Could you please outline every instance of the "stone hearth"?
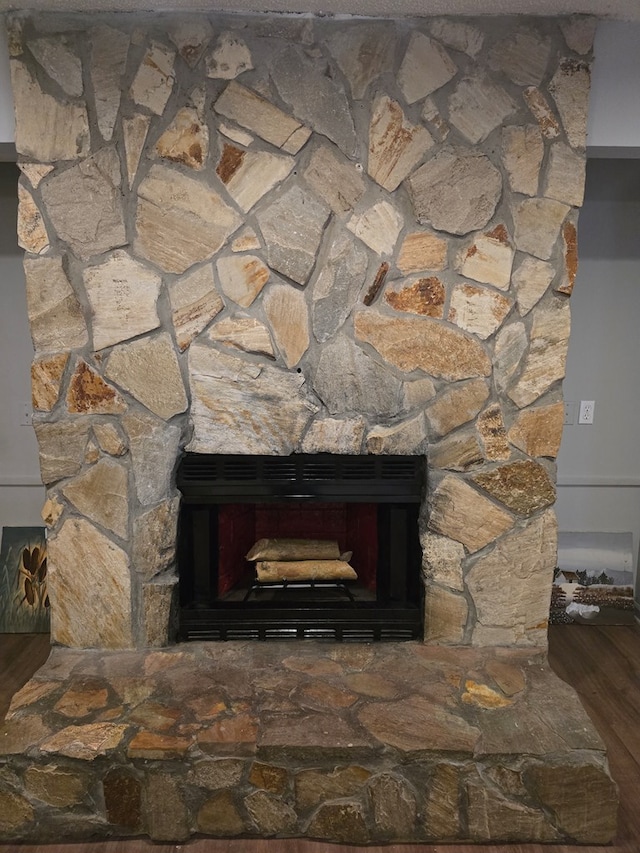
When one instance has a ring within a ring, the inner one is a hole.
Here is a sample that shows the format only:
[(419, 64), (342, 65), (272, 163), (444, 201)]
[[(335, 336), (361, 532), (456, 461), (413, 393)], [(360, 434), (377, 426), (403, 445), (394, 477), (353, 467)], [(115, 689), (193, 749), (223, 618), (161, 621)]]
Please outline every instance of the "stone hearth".
[(3, 838), (52, 840), (147, 833), (157, 841), (182, 841), (195, 832), (221, 836), (303, 836), (355, 844), (385, 841), (455, 840), (607, 843), (615, 835), (617, 795), (606, 769), (604, 747), (572, 690), (552, 673), (543, 655), (507, 649), (448, 649), (420, 644), (316, 644), (306, 642), (193, 644), (145, 653), (56, 650), (38, 674), (15, 696), (0, 738), (0, 754), (9, 764), (1, 773), (0, 820)]
[[(19, 226), (35, 355), (32, 368), (34, 419), (45, 485), (53, 643), (61, 647), (16, 700), (5, 727), (0, 782), (0, 829), (12, 839), (147, 831), (155, 838), (183, 838), (196, 829), (213, 834), (302, 834), (351, 840), (442, 838), (608, 841), (613, 832), (614, 796), (600, 743), (574, 697), (548, 670), (543, 656), (556, 547), (554, 463), (562, 431), (562, 386), (570, 323), (569, 300), (577, 268), (576, 225), (584, 184), (586, 123), (593, 20), (500, 18), (357, 21), (267, 16), (15, 15), (9, 27), (19, 169)], [(373, 648), (214, 645), (151, 651), (172, 643), (176, 595), (177, 460), (184, 450), (210, 454), (427, 454), (430, 471), (420, 519), (426, 643)]]

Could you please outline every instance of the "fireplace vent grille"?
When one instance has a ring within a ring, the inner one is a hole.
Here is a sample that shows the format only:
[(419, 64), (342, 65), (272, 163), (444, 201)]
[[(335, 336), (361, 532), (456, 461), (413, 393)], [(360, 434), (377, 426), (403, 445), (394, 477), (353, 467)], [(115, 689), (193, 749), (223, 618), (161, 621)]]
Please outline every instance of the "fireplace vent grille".
[(395, 496), (406, 502), (420, 502), (423, 490), (425, 462), (420, 456), (359, 456), (324, 454), (298, 454), (285, 457), (271, 456), (198, 454), (189, 453), (183, 456), (178, 469), (177, 484), (184, 497), (207, 497), (211, 500), (249, 497), (302, 499), (311, 498), (330, 500), (366, 499), (387, 501)]

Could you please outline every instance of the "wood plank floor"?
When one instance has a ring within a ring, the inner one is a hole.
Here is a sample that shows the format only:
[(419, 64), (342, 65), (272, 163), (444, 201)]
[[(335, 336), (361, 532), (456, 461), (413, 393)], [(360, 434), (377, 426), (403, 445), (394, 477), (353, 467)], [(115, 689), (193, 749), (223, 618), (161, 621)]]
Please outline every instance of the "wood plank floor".
[[(0, 853), (168, 853), (307, 853), (446, 853), (640, 853), (640, 626), (606, 627), (573, 625), (552, 627), (550, 633), (550, 661), (557, 674), (574, 686), (607, 746), (611, 771), (620, 788), (621, 800), (618, 836), (614, 845), (610, 847), (546, 845), (395, 845), (359, 847), (301, 840), (224, 840), (196, 839), (184, 844), (155, 844), (147, 840), (135, 839), (91, 843), (32, 845), (0, 844)], [(43, 662), (48, 653), (48, 639), (42, 635), (0, 635), (0, 714), (4, 714), (11, 696)]]

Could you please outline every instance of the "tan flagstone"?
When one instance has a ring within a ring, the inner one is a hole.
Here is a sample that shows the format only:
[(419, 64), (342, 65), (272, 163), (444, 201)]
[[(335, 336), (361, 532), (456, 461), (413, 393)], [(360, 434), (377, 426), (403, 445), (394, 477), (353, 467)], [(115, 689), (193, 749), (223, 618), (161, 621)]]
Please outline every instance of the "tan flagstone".
[(167, 30), (169, 37), (177, 49), (179, 54), (191, 68), (195, 68), (202, 57), (208, 45), (213, 34), (213, 28), (205, 16), (191, 17), (181, 16), (176, 19), (170, 20)]
[(528, 253), (543, 260), (548, 260), (551, 256), (563, 222), (570, 208), (565, 204), (548, 198), (531, 198), (515, 204), (512, 208), (512, 212), (514, 223), (514, 240), (517, 250)]
[(458, 591), (464, 591), (464, 585), (462, 563), (465, 557), (465, 550), (462, 544), (447, 537), (438, 535), (426, 530), (421, 536), (421, 543), (423, 550), (423, 570), (426, 577), (437, 583)]
[(523, 323), (517, 322), (504, 327), (497, 333), (494, 351), (494, 376), (498, 390), (502, 392), (507, 388), (512, 378), (520, 366), (522, 358), (528, 346), (528, 339), (526, 329)]
[(108, 422), (97, 422), (93, 424), (93, 432), (97, 442), (101, 449), (106, 453), (112, 456), (122, 456), (127, 450), (127, 444), (119, 429), (115, 424)]
[(90, 149), (89, 124), (85, 105), (61, 102), (43, 91), (25, 64), (17, 60), (11, 60), (11, 81), (14, 98), (15, 120), (15, 141), (17, 152), (22, 155), (44, 163), (74, 160), (79, 157), (87, 157)]
[(237, 349), (243, 351), (266, 356), (270, 358), (275, 358), (272, 341), (267, 327), (255, 318), (241, 317), (225, 317), (214, 324), (208, 332), (209, 339)]
[(421, 125), (414, 125), (406, 119), (400, 104), (385, 95), (377, 97), (373, 104), (369, 130), (368, 174), (387, 191), (394, 191), (418, 164), (434, 144), (433, 140), (427, 130)]
[(133, 186), (141, 156), (147, 136), (151, 120), (150, 117), (142, 114), (137, 114), (130, 118), (123, 118), (123, 136), (129, 188)]
[(426, 794), (423, 819), (426, 837), (436, 840), (443, 838), (458, 838), (460, 831), (460, 816), (459, 812), (460, 788), (460, 778), (461, 772), (458, 767), (445, 763), (440, 763), (435, 766)]
[(130, 89), (130, 94), (135, 103), (148, 109), (156, 115), (162, 115), (168, 100), (172, 92), (175, 81), (174, 63), (175, 52), (158, 42), (152, 42), (141, 62)]
[(426, 442), (426, 428), (424, 415), (421, 413), (408, 420), (387, 426), (383, 425), (377, 425), (370, 429), (366, 437), (366, 448), (368, 453), (377, 454), (416, 454), (424, 451)]
[(326, 452), (358, 455), (361, 451), (365, 428), (365, 420), (361, 417), (340, 419), (334, 418), (325, 418), (314, 420), (310, 426), (302, 441), (301, 448), (302, 453), (321, 453)]
[(556, 141), (551, 147), (544, 188), (544, 195), (573, 206), (578, 207), (582, 205), (584, 197), (586, 158), (584, 154), (577, 153), (561, 141)]
[(333, 34), (328, 41), (330, 50), (349, 83), (352, 95), (355, 100), (362, 100), (370, 84), (384, 73), (392, 69), (395, 44), (395, 28), (387, 22), (367, 22), (361, 21), (350, 25), (343, 24), (339, 31)]
[(169, 283), (168, 290), (172, 313), (172, 320), (177, 344), (180, 351), (184, 351), (192, 341), (225, 307), (214, 280), (212, 265), (207, 264)]
[(33, 344), (37, 352), (57, 352), (68, 349), (80, 348), (88, 343), (88, 334), (80, 305), (62, 266), (62, 259), (58, 257), (50, 258), (25, 258), (24, 267), (26, 280), (28, 313)]
[(476, 432), (471, 428), (461, 430), (457, 430), (436, 443), (430, 444), (428, 449), (429, 465), (444, 470), (464, 472), (477, 467), (485, 462), (485, 457)]
[(467, 575), (467, 584), (472, 596), (478, 620), (473, 636), (473, 645), (491, 644), (492, 629), (499, 629), (507, 644), (546, 646), (548, 607), (553, 571), (556, 560), (557, 526), (554, 512), (549, 510), (542, 515), (528, 521), (525, 527), (512, 531), (486, 556), (482, 557), (472, 566)]
[(19, 182), (18, 187), (18, 201), (19, 199), (17, 226), (18, 245), (32, 254), (44, 254), (50, 247), (50, 241), (42, 215), (33, 197), (23, 184)]
[(426, 411), (427, 420), (432, 434), (437, 437), (445, 435), (473, 418), (481, 411), (489, 396), (489, 389), (484, 379), (478, 378), (462, 383), (449, 386), (433, 401), (427, 406)]
[(432, 232), (425, 231), (411, 232), (405, 237), (400, 248), (396, 264), (399, 270), (404, 274), (426, 270), (440, 271), (447, 266), (447, 251), (448, 245), (447, 241)]
[(164, 571), (174, 563), (176, 550), (178, 518), (180, 500), (178, 496), (166, 500), (139, 514), (134, 520), (132, 558), (134, 570), (147, 581)]
[(488, 356), (480, 343), (462, 332), (426, 317), (394, 318), (372, 311), (360, 311), (355, 315), (354, 324), (357, 339), (370, 343), (389, 363), (406, 372), (420, 369), (433, 376), (454, 381), (471, 377), (489, 375), (491, 368)]
[(127, 538), (129, 513), (128, 474), (125, 467), (111, 459), (103, 458), (62, 488), (62, 493), (75, 507), (81, 514), (102, 527), (113, 532), (121, 539)]
[(80, 58), (74, 52), (69, 45), (69, 41), (66, 37), (44, 36), (28, 42), (29, 50), (51, 79), (55, 80), (67, 95), (78, 98), (83, 93), (82, 66)]
[(450, 132), (450, 127), (432, 97), (427, 97), (423, 103), (421, 118), (432, 126), (432, 133), (437, 141), (442, 142), (447, 139)]
[(192, 405), (190, 414), (194, 429), (192, 438), (186, 449), (196, 452), (253, 453), (267, 453), (286, 455), (298, 447), (301, 438), (318, 408), (304, 388), (305, 381), (302, 375), (277, 368), (248, 362), (194, 342), (189, 351)]
[(38, 443), (40, 468), (42, 481), (48, 485), (66, 477), (70, 477), (76, 474), (82, 467), (84, 454), (89, 438), (89, 425), (86, 419), (70, 421), (62, 421), (55, 423), (34, 423), (34, 429)]
[(449, 99), (449, 121), (472, 145), (483, 141), (497, 127), (503, 124), (506, 118), (512, 115), (516, 110), (516, 104), (505, 89), (493, 83), (489, 77), (482, 73), (462, 78)]
[(552, 264), (527, 255), (514, 272), (512, 278), (512, 283), (516, 298), (517, 306), (521, 315), (526, 315), (537, 304), (544, 294), (555, 276), (556, 271)]
[(535, 27), (520, 27), (514, 32), (510, 33), (508, 38), (499, 39), (489, 54), (489, 64), (492, 69), (503, 73), (516, 84), (522, 86), (534, 85), (539, 86), (546, 72), (551, 50), (551, 43), (549, 38), (541, 35)]
[(188, 403), (180, 369), (170, 336), (166, 332), (154, 336), (142, 338), (131, 343), (121, 344), (114, 348), (108, 358), (105, 373), (107, 377), (131, 394), (152, 412), (165, 419), (169, 419), (174, 415), (185, 411)]
[(121, 190), (121, 173), (119, 157), (114, 147), (105, 147), (83, 161), (67, 170), (49, 177), (42, 185), (41, 192), (45, 209), (58, 236), (69, 244), (71, 251), (83, 260), (95, 255), (126, 244), (127, 238), (124, 221), (123, 200)]
[(219, 258), (216, 264), (221, 287), (224, 294), (238, 304), (245, 308), (250, 306), (269, 280), (270, 270), (258, 256), (241, 254), (243, 255), (230, 255)]
[(353, 163), (338, 155), (328, 146), (322, 146), (314, 151), (304, 175), (305, 180), (313, 190), (335, 213), (342, 215), (351, 212), (365, 192), (365, 183), (361, 173)]
[(200, 171), (205, 167), (209, 151), (209, 134), (207, 126), (201, 119), (197, 109), (190, 107), (180, 109), (173, 120), (158, 140), (155, 146), (155, 152), (160, 157)]
[(463, 642), (468, 616), (469, 609), (467, 601), (463, 596), (430, 583), (425, 590), (425, 629), (424, 640), (428, 643), (459, 644)]
[(562, 233), (564, 268), (560, 283), (555, 289), (559, 292), (570, 296), (573, 291), (578, 268), (577, 228), (570, 213), (569, 218), (563, 223)]
[(325, 228), (330, 217), (330, 210), (298, 185), (294, 185), (267, 207), (260, 210), (256, 216), (267, 250), (267, 261), (269, 266), (301, 285), (306, 284), (316, 263), (317, 252), (323, 237)]
[(441, 319), (444, 315), (444, 307), (446, 296), (446, 290), (441, 280), (434, 276), (430, 276), (389, 283), (384, 292), (384, 301), (397, 311), (404, 311), (412, 313)]
[(253, 228), (247, 227), (239, 234), (237, 238), (232, 241), (231, 246), (231, 250), (234, 252), (242, 252), (256, 250), (261, 248), (260, 242)]
[(54, 169), (53, 165), (48, 164), (28, 163), (23, 162), (18, 164), (21, 171), (27, 178), (34, 189), (38, 187), (41, 181)]
[(121, 414), (128, 408), (121, 395), (111, 386), (93, 369), (84, 360), (79, 360), (73, 374), (70, 378), (66, 401), (68, 411), (72, 414)]
[(206, 60), (205, 64), (207, 77), (212, 78), (229, 80), (237, 77), (244, 72), (253, 68), (251, 52), (243, 40), (229, 31), (220, 35), (215, 47)]
[(122, 78), (125, 71), (130, 42), (130, 36), (118, 29), (103, 24), (90, 31), (91, 51), (90, 72), (99, 129), (102, 136), (106, 141), (111, 140), (119, 110), (122, 92)]
[(544, 145), (540, 128), (534, 125), (509, 126), (502, 129), (502, 156), (507, 172), (511, 191), (531, 196), (537, 195), (538, 190), (540, 170), (544, 154)]
[(271, 326), (277, 346), (285, 362), (286, 366), (290, 368), (296, 366), (308, 348), (310, 343), (308, 310), (303, 292), (288, 285), (274, 285), (270, 286), (263, 299), (263, 305), (266, 316)]
[(512, 511), (521, 515), (530, 516), (539, 510), (549, 507), (555, 502), (556, 492), (550, 476), (541, 464), (529, 459), (510, 462), (485, 472), (472, 474), (473, 481)]
[(347, 228), (379, 255), (390, 255), (393, 251), (400, 233), (404, 224), (404, 220), (398, 209), (388, 201), (382, 200), (370, 207), (362, 213), (354, 214), (347, 223)]
[(554, 113), (542, 92), (537, 87), (531, 86), (524, 89), (523, 96), (525, 101), (534, 117), (538, 122), (542, 135), (547, 139), (551, 140), (556, 138), (560, 132), (560, 127)]
[(523, 408), (541, 396), (556, 382), (564, 377), (565, 373), (570, 325), (570, 309), (567, 300), (555, 299), (549, 303), (534, 309), (530, 337), (531, 343), (518, 381), (507, 393), (519, 408)]
[(152, 648), (165, 647), (173, 643), (172, 615), (175, 611), (177, 580), (175, 576), (170, 575), (155, 578), (150, 582), (142, 584), (142, 606), (143, 642), (145, 647)]
[[(132, 647), (131, 598), (129, 560), (125, 552), (85, 519), (71, 518), (64, 522), (59, 532), (48, 540), (48, 562), (51, 579), (49, 589), (52, 605), (52, 637), (56, 643), (83, 648), (128, 648)], [(91, 754), (100, 754), (117, 745), (127, 727), (108, 724), (95, 724), (101, 735), (91, 748)], [(68, 753), (56, 739), (55, 744), (41, 745), (44, 750)], [(68, 744), (79, 744), (74, 749), (74, 755), (86, 749), (77, 734)], [(99, 577), (100, 595), (95, 594), (95, 579)], [(63, 729), (60, 733), (61, 739), (68, 730)]]
[(175, 462), (178, 455), (182, 428), (178, 426), (170, 425), (147, 413), (130, 413), (122, 417), (122, 424), (128, 439), (137, 498), (143, 507), (165, 500), (170, 491)]
[(230, 125), (225, 122), (220, 121), (218, 126), (219, 132), (233, 141), (245, 147), (249, 147), (254, 141), (254, 137), (250, 134), (238, 127)]
[(425, 97), (440, 88), (453, 78), (457, 72), (457, 67), (445, 49), (437, 42), (420, 32), (415, 31), (412, 35), (397, 76), (397, 82), (407, 103), (411, 104)]
[(482, 339), (486, 339), (498, 329), (510, 311), (512, 306), (511, 300), (489, 288), (468, 284), (462, 284), (456, 286), (452, 291), (448, 316), (448, 320), (466, 331), (474, 334)]
[(418, 407), (422, 407), (435, 396), (436, 392), (435, 386), (432, 380), (428, 377), (404, 382), (404, 392), (403, 397), (405, 410), (410, 410)]
[(85, 268), (83, 275), (85, 289), (91, 309), (91, 321), (93, 345), (94, 350), (100, 350), (160, 327), (157, 305), (162, 280), (158, 274), (134, 259), (125, 250), (116, 250), (100, 264)]
[(123, 739), (128, 729), (127, 725), (105, 722), (98, 722), (81, 725), (74, 725), (60, 729), (40, 744), (40, 749), (45, 753), (57, 754), (80, 760), (93, 760), (97, 757), (108, 753), (116, 749)]
[(135, 251), (168, 272), (183, 273), (190, 267), (209, 258), (219, 250), (228, 238), (241, 225), (241, 218), (237, 212), (227, 205), (217, 193), (205, 184), (172, 168), (155, 164), (139, 187), (136, 220), (137, 237), (134, 243)]
[(58, 401), (62, 379), (70, 355), (67, 352), (34, 357), (31, 367), (31, 388), (33, 408), (42, 411), (50, 411)]
[(455, 266), (456, 270), (466, 277), (484, 283), (491, 284), (503, 290), (509, 289), (512, 265), (515, 252), (506, 228), (503, 224), (499, 224), (492, 231), (476, 235), (470, 244), (461, 250), (456, 257)]
[(507, 434), (501, 407), (497, 403), (490, 406), (479, 415), (476, 424), (477, 431), (483, 444), (485, 459), (493, 461), (502, 461), (511, 459), (511, 452), (507, 439)]
[(232, 120), (279, 148), (291, 154), (295, 154), (303, 147), (312, 132), (302, 124), (259, 95), (235, 81), (231, 81), (214, 104), (214, 111), (228, 119)]
[(531, 457), (546, 457), (555, 458), (558, 453), (563, 429), (564, 407), (562, 401), (521, 411), (508, 434), (508, 440), (515, 446)]
[(290, 174), (296, 163), (295, 158), (285, 155), (278, 155), (262, 151), (247, 151), (225, 144), (216, 171), (230, 195), (242, 210), (246, 213), (268, 192), (278, 185)]
[(443, 149), (412, 174), (406, 182), (416, 217), (421, 224), (429, 224), (437, 230), (462, 235), (484, 227), (493, 216), (502, 192), (502, 176), (486, 156), (473, 149)]
[(443, 17), (430, 20), (430, 31), (435, 38), (456, 50), (467, 54), (474, 59), (482, 48), (484, 40), (484, 33), (476, 26), (448, 17)]
[[(513, 517), (499, 508), (495, 503), (455, 475), (446, 476), (435, 490), (431, 498), (431, 511), (428, 525), (430, 530), (460, 542), (472, 553), (481, 549), (498, 538), (513, 526)], [(511, 589), (511, 582), (505, 582), (505, 587)]]
[(557, 107), (569, 144), (574, 148), (584, 151), (586, 144), (587, 118), (590, 86), (590, 71), (588, 62), (572, 58), (565, 58), (560, 60), (559, 66), (554, 75), (548, 87)]

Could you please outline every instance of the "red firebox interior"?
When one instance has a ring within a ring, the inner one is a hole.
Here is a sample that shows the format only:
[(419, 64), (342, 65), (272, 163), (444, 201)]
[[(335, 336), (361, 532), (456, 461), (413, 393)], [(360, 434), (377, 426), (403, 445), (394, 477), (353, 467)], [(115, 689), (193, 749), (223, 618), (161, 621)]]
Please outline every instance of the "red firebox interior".
[(218, 597), (222, 597), (236, 587), (250, 584), (253, 580), (253, 567), (244, 557), (255, 542), (262, 538), (304, 538), (337, 540), (341, 552), (352, 551), (353, 555), (349, 562), (358, 575), (358, 584), (375, 593), (378, 560), (377, 505), (368, 503), (314, 503), (288, 501), (287, 503), (235, 504), (222, 504), (218, 510)]

